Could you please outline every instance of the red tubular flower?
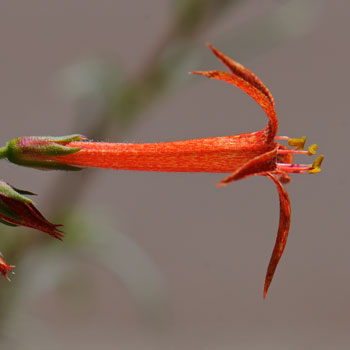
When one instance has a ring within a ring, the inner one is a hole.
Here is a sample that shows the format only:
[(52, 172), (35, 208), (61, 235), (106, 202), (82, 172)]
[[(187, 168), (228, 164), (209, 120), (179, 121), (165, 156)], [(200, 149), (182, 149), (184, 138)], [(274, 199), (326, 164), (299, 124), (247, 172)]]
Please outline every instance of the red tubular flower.
[[(290, 203), (288, 195), (282, 183), (286, 183), (290, 181), (289, 173), (318, 173), (323, 159), (323, 155), (319, 156), (312, 164), (293, 164), (293, 154), (303, 154), (312, 155), (316, 153), (317, 145), (312, 145), (304, 152), (305, 136), (298, 140), (283, 136), (277, 137), (278, 121), (274, 106), (274, 100), (270, 92), (257, 76), (241, 65), (209, 45), (213, 52), (230, 71), (230, 73), (219, 71), (197, 71), (191, 73), (202, 75), (212, 79), (223, 80), (238, 87), (254, 99), (264, 111), (269, 119), (266, 127), (260, 131), (239, 135), (170, 142), (141, 144), (90, 142), (81, 137), (80, 142), (77, 135), (68, 136), (64, 138), (40, 137), (40, 149), (35, 146), (36, 138), (18, 138), (8, 143), (7, 147), (0, 149), (0, 157), (7, 157), (10, 161), (27, 166), (34, 164), (39, 168), (58, 168), (64, 166), (94, 167), (127, 170), (182, 172), (201, 172), (232, 173), (217, 184), (223, 186), (231, 182), (251, 176), (262, 175), (272, 179), (277, 188), (280, 200), (280, 222), (275, 245), (267, 271), (264, 289), (264, 299), (273, 277), (273, 276), (286, 244), (290, 223)], [(275, 140), (286, 140), (293, 149), (279, 143)], [(55, 147), (59, 147), (61, 154), (54, 154)]]

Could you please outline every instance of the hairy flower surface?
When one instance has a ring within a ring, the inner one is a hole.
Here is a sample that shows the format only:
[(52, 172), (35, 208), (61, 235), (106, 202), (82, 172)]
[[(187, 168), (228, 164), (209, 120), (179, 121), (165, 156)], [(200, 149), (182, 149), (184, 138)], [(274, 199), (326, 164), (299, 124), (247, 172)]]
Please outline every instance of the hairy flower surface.
[[(73, 135), (59, 138), (51, 137), (21, 137), (10, 141), (6, 147), (0, 149), (0, 157), (5, 157), (17, 164), (35, 167), (41, 169), (75, 169), (75, 167), (96, 167), (109, 169), (176, 172), (199, 172), (232, 173), (217, 184), (223, 186), (231, 182), (251, 176), (260, 175), (270, 178), (276, 185), (280, 201), (280, 220), (276, 241), (266, 274), (264, 292), (265, 297), (286, 244), (289, 230), (291, 213), (289, 197), (283, 185), (291, 180), (289, 173), (318, 173), (323, 159), (323, 155), (319, 156), (312, 164), (293, 164), (293, 154), (315, 155), (318, 145), (312, 145), (304, 151), (305, 137), (294, 139), (284, 136), (277, 136), (278, 124), (274, 100), (270, 92), (257, 76), (210, 45), (209, 46), (213, 52), (229, 70), (229, 73), (221, 71), (196, 71), (192, 73), (227, 82), (238, 87), (254, 99), (264, 111), (268, 118), (268, 123), (264, 129), (255, 132), (237, 135), (180, 141), (157, 143), (108, 143), (87, 141), (85, 137), (78, 135)], [(285, 140), (293, 149), (276, 141)]]

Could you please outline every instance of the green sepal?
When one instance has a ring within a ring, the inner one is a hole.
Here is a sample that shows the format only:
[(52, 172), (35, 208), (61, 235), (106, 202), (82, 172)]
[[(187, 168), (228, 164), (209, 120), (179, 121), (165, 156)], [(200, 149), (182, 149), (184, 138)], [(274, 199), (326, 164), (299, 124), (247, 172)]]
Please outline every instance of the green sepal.
[(32, 200), (22, 195), (23, 194), (31, 194), (30, 192), (19, 190), (17, 190), (12, 187), (5, 182), (4, 181), (0, 181), (0, 199), (2, 195), (11, 199), (32, 204)]
[(86, 141), (87, 139), (87, 137), (83, 135), (79, 134), (70, 134), (72, 135), (62, 136), (57, 136), (59, 137), (53, 136), (42, 136), (34, 137), (37, 139), (46, 140), (61, 144), (64, 144), (76, 141)]
[(45, 159), (45, 157), (55, 156), (61, 156), (73, 154), (78, 152), (82, 149), (78, 147), (66, 147), (65, 144), (75, 141), (84, 141), (88, 139), (84, 136), (79, 134), (70, 135), (61, 137), (44, 136), (34, 137), (33, 136), (27, 137), (19, 137), (12, 140), (7, 143), (7, 146), (1, 149), (1, 157), (6, 157), (11, 162), (23, 166), (30, 167), (41, 170), (60, 170), (73, 171), (82, 170), (82, 168), (80, 167), (63, 164), (56, 161), (52, 161), (49, 159)]
[(12, 187), (12, 189), (19, 193), (23, 195), (32, 195), (36, 196), (38, 194), (29, 191), (23, 190), (16, 188), (14, 186), (8, 185)]
[[(21, 194), (32, 194), (31, 192), (23, 190), (19, 190), (14, 188), (5, 182), (0, 180), (0, 215), (16, 221), (21, 223), (21, 220), (11, 209), (8, 204), (5, 203), (4, 198), (9, 198), (14, 203), (18, 202), (22, 202), (32, 204), (32, 201), (28, 198)], [(5, 218), (2, 218), (0, 222), (13, 225), (12, 223), (8, 223)]]
[(39, 170), (54, 170), (75, 171), (79, 171), (85, 169), (77, 166), (68, 165), (50, 161), (45, 161), (45, 163), (42, 162), (44, 161), (24, 161), (26, 162), (16, 163), (17, 164), (23, 166), (30, 167)]

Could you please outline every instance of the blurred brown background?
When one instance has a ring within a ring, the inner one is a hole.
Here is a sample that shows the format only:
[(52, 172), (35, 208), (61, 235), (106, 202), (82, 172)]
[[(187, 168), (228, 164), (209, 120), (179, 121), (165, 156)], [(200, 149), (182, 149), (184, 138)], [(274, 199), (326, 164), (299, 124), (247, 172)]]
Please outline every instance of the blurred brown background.
[(15, 186), (38, 193), (35, 203), (49, 220), (65, 223), (66, 239), (61, 243), (32, 230), (2, 227), (1, 251), (9, 263), (18, 265), (10, 285), (5, 279), (0, 281), (0, 304), (1, 349), (279, 349), (348, 349), (350, 345), (350, 292), (347, 163), (349, 84), (349, 23), (350, 3), (344, 0), (326, 1), (298, 0), (280, 1), (140, 0), (118, 1), (34, 1), (2, 1), (0, 5), (0, 78), (1, 144), (16, 136), (82, 133), (97, 140), (149, 142), (227, 135), (257, 130), (264, 127), (266, 119), (259, 107), (245, 94), (226, 84), (186, 74), (191, 70), (224, 68), (204, 45), (209, 42), (256, 73), (270, 89), (275, 97), (280, 123), (279, 134), (294, 137), (307, 136), (309, 144), (317, 143), (326, 157), (322, 173), (317, 176), (295, 176), (288, 189), (292, 204), (292, 221), (289, 241), (266, 300), (262, 298), (264, 277), (275, 239), (279, 214), (277, 193), (273, 183), (259, 177), (247, 179), (224, 188), (214, 187), (223, 174), (176, 174), (88, 170), (78, 173), (40, 172), (1, 162), (1, 178)]

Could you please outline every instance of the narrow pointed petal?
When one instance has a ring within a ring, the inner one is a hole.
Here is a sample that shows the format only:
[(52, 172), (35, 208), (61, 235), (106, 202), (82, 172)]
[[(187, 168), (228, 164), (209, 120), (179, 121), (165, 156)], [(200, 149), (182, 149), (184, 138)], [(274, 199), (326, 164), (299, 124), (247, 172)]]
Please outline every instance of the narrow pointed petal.
[(276, 240), (272, 255), (269, 264), (266, 275), (264, 288), (264, 292), (263, 296), (265, 298), (273, 277), (279, 261), (282, 255), (286, 245), (289, 231), (291, 215), (290, 200), (287, 191), (278, 179), (270, 173), (264, 174), (271, 179), (275, 184), (277, 188), (279, 196), (280, 204), (280, 215), (279, 226)]
[(60, 224), (54, 224), (48, 221), (39, 211), (33, 204), (29, 204), (27, 203), (26, 205), (30, 214), (30, 220), (34, 219), (35, 223), (30, 223), (32, 222), (25, 223), (27, 227), (28, 226), (41, 231), (48, 234), (53, 237), (57, 239), (62, 240), (64, 236), (64, 232), (58, 228), (64, 226)]
[(273, 171), (276, 169), (277, 147), (275, 149), (269, 152), (264, 153), (250, 160), (245, 164), (238, 169), (233, 173), (222, 180), (216, 186), (224, 186), (234, 181), (240, 180), (250, 176), (259, 175), (263, 174), (267, 172)]
[(266, 142), (272, 142), (275, 137), (277, 133), (278, 127), (278, 122), (277, 115), (275, 111), (274, 107), (269, 98), (261, 91), (249, 82), (239, 76), (221, 71), (195, 71), (191, 73), (205, 76), (212, 79), (216, 79), (224, 81), (234, 85), (238, 87), (245, 92), (255, 100), (260, 106), (264, 111), (269, 119), (269, 121), (267, 129)]
[[(7, 203), (11, 208), (18, 218), (16, 219), (7, 215), (2, 215), (0, 212), (0, 218), (1, 222), (11, 226), (23, 226), (28, 227), (44, 232), (57, 239), (62, 240), (64, 235), (63, 231), (59, 230), (60, 225), (53, 224), (44, 218), (38, 210), (34, 206), (32, 203), (27, 203), (19, 202), (14, 204), (12, 203)], [(1, 199), (5, 202), (7, 202), (6, 199)]]
[(212, 51), (220, 60), (233, 74), (238, 76), (246, 81), (262, 92), (269, 100), (274, 107), (274, 100), (272, 95), (269, 90), (257, 76), (248, 69), (239, 63), (233, 60), (218, 50), (208, 43), (208, 46)]

